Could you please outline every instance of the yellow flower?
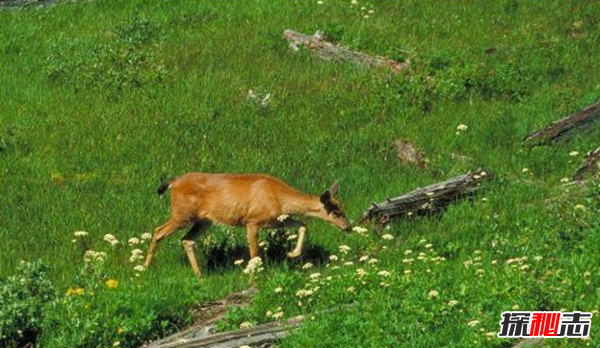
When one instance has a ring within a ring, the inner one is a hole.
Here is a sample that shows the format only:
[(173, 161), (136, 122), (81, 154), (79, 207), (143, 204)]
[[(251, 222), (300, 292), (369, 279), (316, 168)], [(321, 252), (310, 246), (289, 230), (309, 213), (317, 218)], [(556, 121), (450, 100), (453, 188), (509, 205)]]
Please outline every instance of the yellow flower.
[(109, 279), (106, 281), (106, 285), (109, 289), (113, 289), (117, 288), (119, 283), (118, 280), (114, 279)]
[(125, 331), (121, 328), (118, 328), (117, 331), (118, 334), (120, 334), (124, 332)]
[(69, 295), (83, 295), (84, 293), (84, 289), (82, 288), (69, 288), (66, 294)]

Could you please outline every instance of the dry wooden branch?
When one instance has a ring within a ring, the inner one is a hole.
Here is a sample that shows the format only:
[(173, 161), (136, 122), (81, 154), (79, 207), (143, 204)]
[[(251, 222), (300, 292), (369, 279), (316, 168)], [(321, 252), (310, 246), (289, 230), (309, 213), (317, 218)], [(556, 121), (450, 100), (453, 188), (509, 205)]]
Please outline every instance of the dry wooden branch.
[(231, 294), (227, 298), (211, 302), (204, 305), (196, 311), (195, 315), (199, 323), (165, 338), (146, 344), (141, 348), (158, 348), (169, 347), (175, 344), (208, 337), (214, 334), (215, 330), (214, 323), (224, 316), (228, 309), (232, 307), (237, 307), (247, 305), (258, 291), (255, 287)]
[(582, 181), (589, 177), (596, 176), (600, 173), (600, 146), (590, 154), (576, 173), (573, 178), (574, 181)]
[(395, 140), (394, 144), (396, 148), (398, 158), (401, 163), (405, 163), (411, 165), (416, 165), (420, 168), (425, 169), (427, 168), (425, 156), (423, 152), (418, 149), (415, 145), (408, 141), (402, 140)]
[(542, 129), (527, 135), (524, 140), (525, 142), (533, 144), (548, 143), (548, 142), (555, 143), (569, 138), (573, 136), (575, 132), (583, 133), (592, 129), (600, 120), (600, 100), (595, 103), (582, 110), (557, 121)]
[(525, 338), (521, 340), (520, 340), (517, 344), (512, 347), (514, 348), (528, 348), (542, 346), (543, 344), (543, 339), (541, 338)]
[(324, 40), (323, 34), (320, 30), (311, 36), (296, 32), (288, 29), (284, 31), (284, 36), (290, 43), (290, 47), (294, 50), (298, 50), (300, 46), (304, 46), (314, 53), (320, 58), (327, 61), (346, 62), (351, 62), (361, 66), (372, 68), (389, 68), (396, 73), (409, 68), (408, 62), (399, 62), (381, 57), (375, 57), (340, 46)]
[(398, 197), (387, 200), (381, 203), (372, 203), (371, 207), (363, 213), (362, 221), (371, 221), (375, 222), (380, 226), (384, 226), (392, 220), (411, 216), (443, 211), (449, 204), (457, 200), (471, 195), (480, 188), (480, 185), (483, 181), (491, 179), (491, 175), (481, 169), (477, 171), (455, 177), (446, 181), (418, 189)]
[(237, 348), (244, 345), (255, 346), (269, 346), (285, 337), (290, 329), (297, 328), (306, 316), (298, 316), (289, 319), (283, 322), (273, 322), (249, 328), (236, 330), (227, 332), (216, 333), (200, 337), (189, 339), (180, 339), (176, 341), (156, 346), (156, 348), (206, 348), (210, 347), (217, 348)]

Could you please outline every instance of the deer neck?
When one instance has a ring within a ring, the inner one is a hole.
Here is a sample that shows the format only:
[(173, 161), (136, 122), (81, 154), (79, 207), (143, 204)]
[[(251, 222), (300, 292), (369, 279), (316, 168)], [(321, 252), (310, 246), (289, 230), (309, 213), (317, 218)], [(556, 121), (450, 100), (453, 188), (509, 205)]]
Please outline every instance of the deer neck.
[(284, 210), (286, 214), (295, 215), (317, 216), (317, 213), (321, 210), (321, 205), (319, 197), (317, 196), (301, 193), (296, 194), (287, 199), (284, 205)]

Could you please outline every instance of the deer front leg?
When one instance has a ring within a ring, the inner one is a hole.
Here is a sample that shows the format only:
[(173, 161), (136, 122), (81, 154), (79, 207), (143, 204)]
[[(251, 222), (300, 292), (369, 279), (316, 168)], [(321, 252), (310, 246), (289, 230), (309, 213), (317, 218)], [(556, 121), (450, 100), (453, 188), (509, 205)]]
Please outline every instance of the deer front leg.
[(257, 257), (258, 255), (258, 234), (259, 230), (258, 226), (250, 224), (246, 226), (247, 230), (247, 237), (250, 255), (250, 259)]
[(306, 227), (302, 222), (292, 220), (288, 223), (285, 225), (288, 227), (298, 227), (298, 237), (296, 245), (293, 251), (288, 253), (287, 254), (288, 258), (294, 258), (299, 257), (302, 253), (303, 245), (304, 245), (307, 228)]

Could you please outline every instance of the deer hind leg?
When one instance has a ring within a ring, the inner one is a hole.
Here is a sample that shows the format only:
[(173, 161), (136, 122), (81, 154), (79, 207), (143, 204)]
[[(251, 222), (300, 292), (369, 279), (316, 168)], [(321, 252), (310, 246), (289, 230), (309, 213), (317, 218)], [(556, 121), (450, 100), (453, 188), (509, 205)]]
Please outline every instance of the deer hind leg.
[(186, 224), (178, 220), (172, 219), (166, 223), (156, 228), (154, 232), (152, 240), (149, 247), (144, 265), (147, 269), (151, 263), (154, 256), (155, 251), (158, 244), (163, 238), (171, 234), (181, 228)]
[(305, 224), (299, 221), (287, 219), (285, 223), (285, 228), (291, 228), (298, 227), (298, 237), (296, 245), (292, 252), (287, 253), (288, 258), (294, 258), (299, 257), (302, 253), (303, 247), (305, 240), (307, 228), (306, 228)]
[(182, 243), (188, 257), (191, 266), (194, 273), (198, 279), (202, 278), (201, 270), (198, 264), (194, 249), (195, 249), (195, 241), (199, 235), (210, 227), (210, 222), (205, 220), (201, 220), (196, 222), (189, 231), (182, 239)]

